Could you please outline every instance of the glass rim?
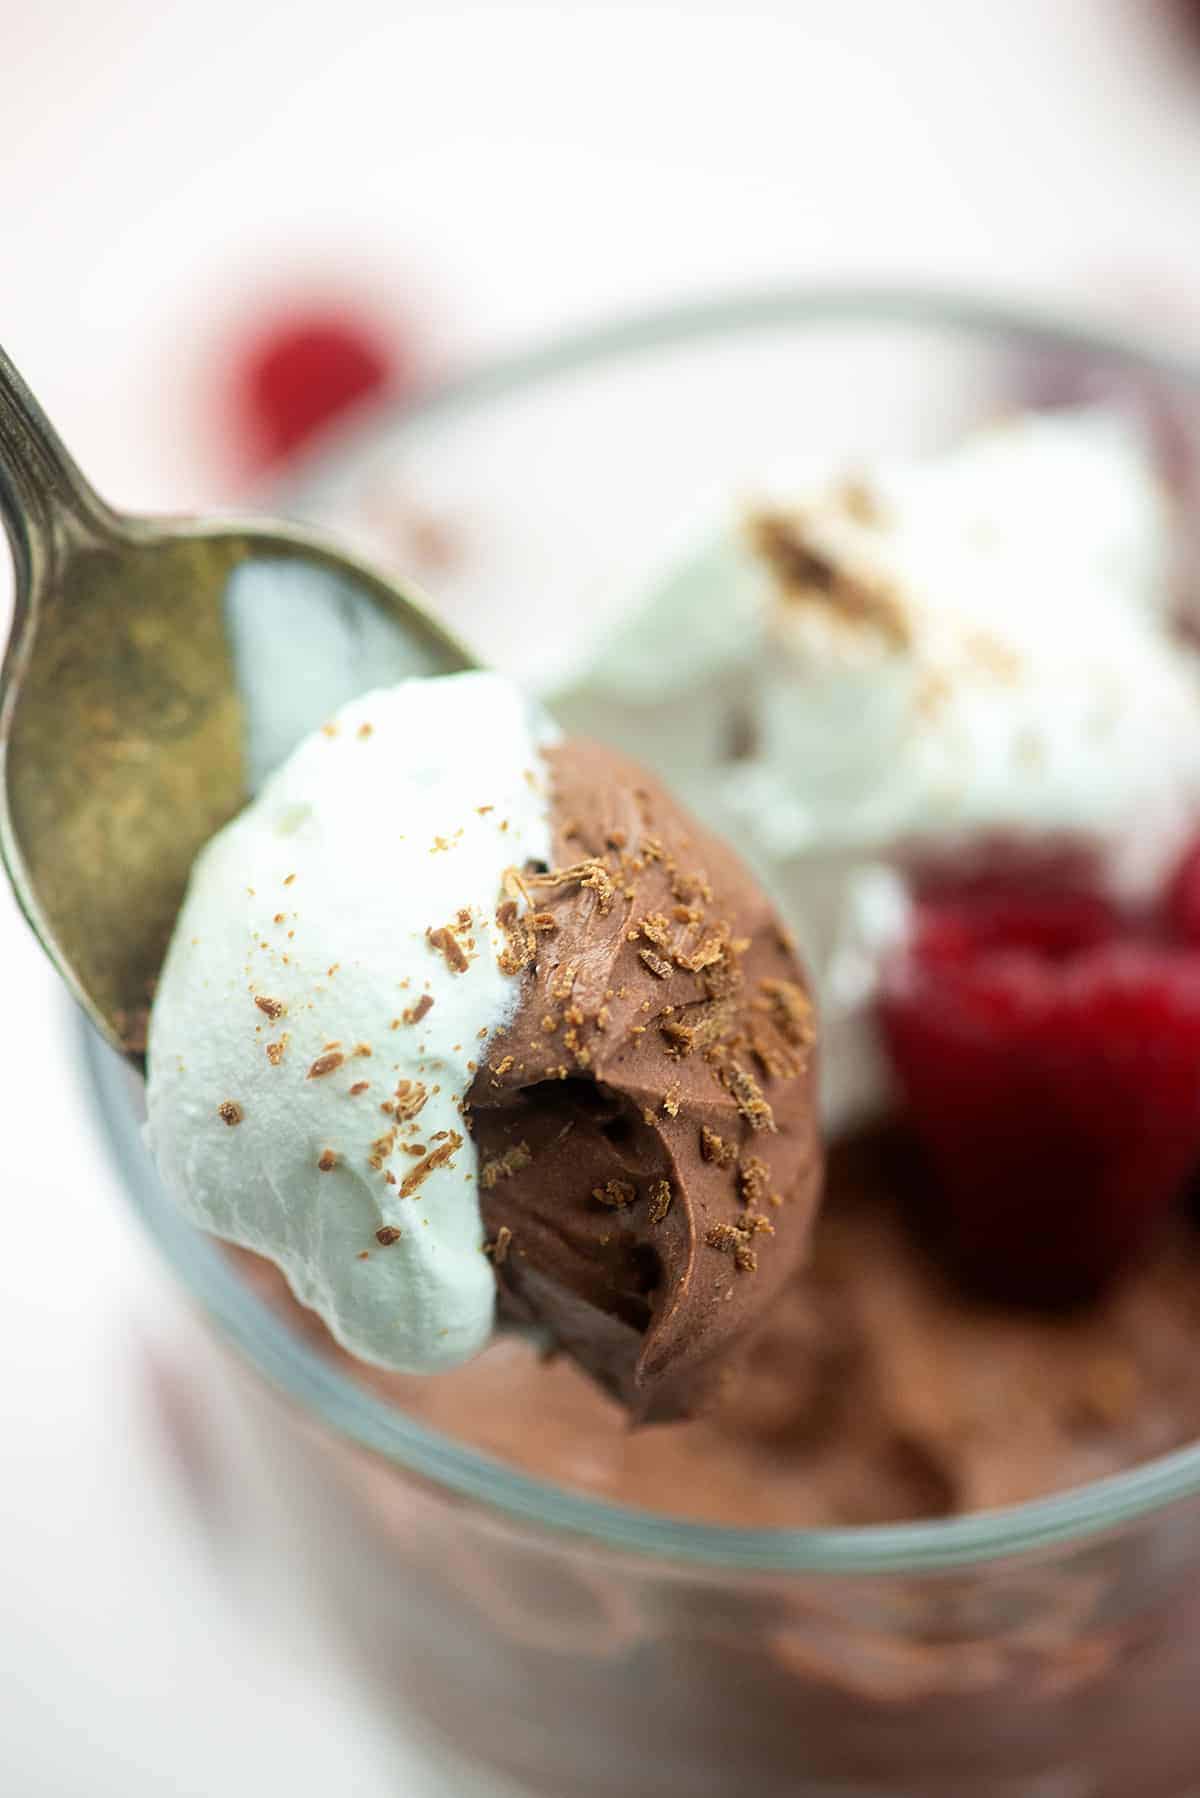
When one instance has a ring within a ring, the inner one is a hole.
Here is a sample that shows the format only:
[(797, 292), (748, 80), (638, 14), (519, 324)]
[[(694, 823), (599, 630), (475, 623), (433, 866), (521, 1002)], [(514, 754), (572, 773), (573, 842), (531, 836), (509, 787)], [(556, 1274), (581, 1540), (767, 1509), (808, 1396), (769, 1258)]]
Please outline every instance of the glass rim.
[(400, 402), (385, 395), (363, 399), (293, 457), (288, 473), (264, 494), (276, 509), (312, 505), (328, 481), (331, 468), (369, 455), (385, 442), (398, 442), (437, 420), (606, 358), (672, 346), (726, 333), (821, 324), (897, 325), (1023, 340), (1026, 345), (1126, 362), (1178, 382), (1200, 385), (1200, 356), (1131, 327), (1084, 319), (1052, 305), (992, 299), (964, 291), (891, 283), (794, 283), (727, 291), (703, 298), (680, 300), (652, 309), (610, 317), (492, 356)]
[[(269, 1382), (333, 1430), (421, 1478), (518, 1526), (580, 1539), (603, 1550), (707, 1567), (711, 1571), (848, 1576), (942, 1572), (1072, 1546), (1200, 1492), (1200, 1443), (1065, 1492), (1001, 1509), (945, 1520), (831, 1529), (741, 1528), (703, 1523), (612, 1503), (523, 1473), (438, 1433), (367, 1392), (293, 1332), (239, 1277), (215, 1243), (187, 1223), (146, 1173), (136, 1120), (118, 1085), (124, 1066), (82, 1018), (79, 1027), (90, 1095), (125, 1189), (142, 1224), (190, 1293), (226, 1337)], [(425, 424), (610, 357), (748, 331), (822, 324), (904, 325), (1001, 339), (1139, 366), (1160, 379), (1200, 385), (1200, 361), (1120, 329), (1081, 323), (1053, 311), (916, 288), (800, 285), (721, 295), (595, 325), (480, 366), (403, 405), (372, 403), (323, 438), (273, 498), (282, 509), (313, 504), (331, 469), (416, 433)]]

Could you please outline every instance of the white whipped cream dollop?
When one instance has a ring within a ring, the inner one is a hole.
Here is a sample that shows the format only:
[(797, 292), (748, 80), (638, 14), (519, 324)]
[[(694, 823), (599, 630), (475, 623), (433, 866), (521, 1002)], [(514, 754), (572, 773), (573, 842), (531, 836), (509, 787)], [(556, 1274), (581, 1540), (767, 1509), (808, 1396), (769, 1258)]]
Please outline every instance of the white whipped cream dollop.
[[(1141, 433), (1114, 411), (1091, 410), (1014, 418), (927, 460), (771, 480), (751, 503), (651, 582), (613, 638), (551, 703), (570, 728), (597, 727), (606, 710), (639, 753), (668, 773), (684, 797), (739, 848), (775, 893), (802, 941), (822, 997), (823, 1106), (835, 1129), (878, 1107), (884, 1096), (882, 1064), (871, 1020), (875, 966), (906, 923), (904, 868), (912, 856), (951, 854), (999, 839), (1017, 845), (1065, 839), (1100, 856), (1114, 890), (1135, 898), (1159, 881), (1200, 817), (1200, 660), (1173, 628), (1171, 515)], [(689, 609), (705, 614), (679, 664), (683, 682), (665, 678), (643, 703), (628, 667), (662, 668), (687, 628)]]
[(540, 749), (558, 738), (553, 724), (498, 675), (466, 674), (407, 683), (355, 700), (303, 743), (197, 859), (153, 1005), (148, 1052), (148, 1138), (167, 1188), (192, 1222), (277, 1262), (301, 1302), (317, 1310), (341, 1344), (360, 1359), (407, 1371), (432, 1371), (459, 1363), (484, 1346), (492, 1329), (495, 1285), (481, 1236), (477, 1155), (462, 1115), (463, 1096), (519, 1000), (520, 982), (500, 968), (506, 940), (494, 919), (507, 867), (550, 857), (549, 801)]

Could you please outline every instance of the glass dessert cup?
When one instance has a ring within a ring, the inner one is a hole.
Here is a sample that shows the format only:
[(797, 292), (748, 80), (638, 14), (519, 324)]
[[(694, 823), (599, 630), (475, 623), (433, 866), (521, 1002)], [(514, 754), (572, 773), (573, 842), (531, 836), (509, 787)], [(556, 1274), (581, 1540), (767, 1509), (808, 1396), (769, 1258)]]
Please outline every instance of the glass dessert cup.
[[(998, 1512), (924, 1523), (804, 1532), (717, 1527), (618, 1506), (529, 1477), (433, 1431), (360, 1386), (261, 1300), (226, 1255), (172, 1212), (139, 1140), (135, 1084), (90, 1037), (86, 1065), (134, 1207), (209, 1325), (204, 1353), (251, 1422), (237, 1438), (278, 1493), (290, 1553), (314, 1594), (313, 1618), (331, 1618), (392, 1714), (424, 1735), (451, 1791), (466, 1791), (473, 1769), (543, 1798), (658, 1798), (749, 1790), (761, 1798), (962, 1798), (1183, 1798), (1200, 1790), (1200, 1727), (1191, 1714), (1200, 1676), (1200, 1445), (1073, 1491)], [(423, 552), (425, 583), (454, 626), (487, 661), (545, 681), (661, 555), (669, 536), (780, 464), (933, 450), (981, 420), (1043, 396), (1126, 395), (1147, 408), (1173, 452), (1189, 440), (1198, 370), (1047, 322), (911, 295), (780, 294), (690, 309), (597, 334), (479, 375), (400, 415), (370, 418), (310, 465), (289, 495), (294, 511), (344, 530), (370, 553), (409, 563)]]

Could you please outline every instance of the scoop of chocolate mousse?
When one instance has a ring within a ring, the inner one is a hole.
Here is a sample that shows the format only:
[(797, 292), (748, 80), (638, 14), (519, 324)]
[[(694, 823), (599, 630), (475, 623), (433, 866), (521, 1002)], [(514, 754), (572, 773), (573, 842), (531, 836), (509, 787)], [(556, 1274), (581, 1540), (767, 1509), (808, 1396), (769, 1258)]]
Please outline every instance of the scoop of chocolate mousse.
[(470, 1126), (480, 1153), (481, 1207), (505, 1317), (541, 1326), (641, 1421), (668, 1421), (702, 1409), (732, 1348), (750, 1336), (805, 1253), (821, 1184), (812, 1009), (795, 949), (762, 891), (730, 849), (704, 831), (643, 768), (599, 744), (569, 739), (550, 751), (555, 866), (510, 871), (511, 901), (502, 909), (511, 966), (525, 981), (518, 1014), (493, 1044), (470, 1089)]

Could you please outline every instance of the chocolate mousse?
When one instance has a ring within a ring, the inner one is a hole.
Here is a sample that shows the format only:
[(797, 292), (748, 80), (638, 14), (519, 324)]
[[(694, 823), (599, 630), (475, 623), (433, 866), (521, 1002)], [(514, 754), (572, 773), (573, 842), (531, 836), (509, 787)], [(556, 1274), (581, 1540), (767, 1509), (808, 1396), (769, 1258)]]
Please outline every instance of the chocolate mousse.
[[(629, 1416), (562, 1354), (548, 1358), (518, 1334), (500, 1338), (471, 1365), (433, 1378), (390, 1376), (346, 1359), (346, 1369), (385, 1399), (447, 1434), (528, 1473), (620, 1503), (674, 1516), (742, 1527), (835, 1528), (957, 1516), (1045, 1496), (1121, 1471), (1200, 1437), (1200, 1386), (1194, 1378), (1195, 1342), (1200, 1323), (1200, 1258), (1191, 1221), (1178, 1215), (1148, 1258), (1099, 1300), (1064, 1312), (982, 1301), (963, 1286), (929, 1226), (921, 1191), (924, 1170), (904, 1132), (889, 1128), (846, 1139), (830, 1151), (827, 1186), (809, 1264), (792, 1271), (760, 1332), (732, 1354), (705, 1414), (666, 1428), (629, 1429)], [(298, 1311), (273, 1268), (247, 1258), (244, 1268), (261, 1293), (330, 1351), (320, 1320)]]
[(302, 743), (197, 861), (153, 1002), (148, 1059), (148, 1138), (175, 1202), (202, 1227), (272, 1260), (350, 1354), (395, 1372), (430, 1375), (466, 1362), (490, 1341), (498, 1313), (563, 1347), (642, 1421), (686, 1416), (705, 1403), (724, 1357), (753, 1331), (806, 1249), (819, 1191), (813, 1011), (797, 955), (765, 896), (733, 853), (691, 819), (652, 776), (617, 752), (569, 738), (503, 677), (481, 672), (402, 684), (357, 698)]
[(657, 780), (616, 752), (578, 739), (549, 749), (554, 868), (515, 876), (506, 920), (525, 987), (513, 1024), (495, 1039), (470, 1091), (469, 1124), (481, 1156), (480, 1206), (507, 1317), (541, 1325), (641, 1421), (664, 1421), (699, 1409), (732, 1349), (765, 1315), (804, 1253), (818, 1198), (821, 1160), (813, 1095), (813, 1015), (793, 948), (764, 894), (732, 852), (685, 814)]

